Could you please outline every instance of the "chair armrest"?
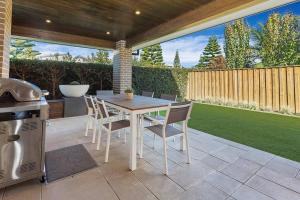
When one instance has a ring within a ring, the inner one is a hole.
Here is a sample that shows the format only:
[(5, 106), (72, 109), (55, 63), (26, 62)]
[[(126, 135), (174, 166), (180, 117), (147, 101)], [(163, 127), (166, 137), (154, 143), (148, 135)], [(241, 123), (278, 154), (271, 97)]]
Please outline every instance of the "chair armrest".
[(152, 117), (146, 114), (142, 114), (145, 116), (149, 119), (156, 124), (160, 124), (163, 125), (164, 123), (163, 122)]

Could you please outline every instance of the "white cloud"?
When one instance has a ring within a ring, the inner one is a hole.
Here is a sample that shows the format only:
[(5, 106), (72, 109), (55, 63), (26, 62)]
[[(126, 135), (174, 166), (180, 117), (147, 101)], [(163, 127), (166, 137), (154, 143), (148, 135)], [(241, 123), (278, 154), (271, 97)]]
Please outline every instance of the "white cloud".
[[(173, 65), (173, 61), (175, 54), (176, 50), (178, 49), (181, 61), (181, 64), (186, 67), (190, 67), (196, 65), (203, 50), (207, 44), (208, 40), (210, 36), (204, 35), (199, 35), (197, 36), (187, 36), (183, 37), (163, 43), (161, 44), (163, 52), (164, 62), (168, 65)], [(222, 35), (218, 35), (217, 38), (223, 52), (223, 47), (224, 39)]]

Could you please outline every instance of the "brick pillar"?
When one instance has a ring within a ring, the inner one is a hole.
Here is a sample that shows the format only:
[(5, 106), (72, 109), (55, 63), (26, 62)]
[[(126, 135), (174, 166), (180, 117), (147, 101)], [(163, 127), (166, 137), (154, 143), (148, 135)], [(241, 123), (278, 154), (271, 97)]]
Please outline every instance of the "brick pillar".
[(4, 78), (8, 78), (9, 76), (9, 62), (10, 42), (11, 33), (12, 13), (12, 0), (0, 0), (0, 77)]
[(116, 42), (116, 49), (114, 53), (113, 60), (113, 89), (114, 93), (119, 93), (123, 92), (126, 88), (131, 88), (132, 86), (132, 52), (131, 48), (126, 48), (126, 41), (122, 40), (119, 40), (121, 41)]

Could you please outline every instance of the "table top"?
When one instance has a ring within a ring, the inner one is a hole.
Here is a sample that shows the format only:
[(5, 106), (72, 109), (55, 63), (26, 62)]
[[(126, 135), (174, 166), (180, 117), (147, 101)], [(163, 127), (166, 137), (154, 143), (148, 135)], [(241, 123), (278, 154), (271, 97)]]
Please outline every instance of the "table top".
[(137, 110), (142, 110), (146, 109), (155, 108), (165, 107), (169, 105), (171, 103), (175, 103), (172, 101), (156, 98), (142, 96), (136, 95), (135, 94), (132, 100), (128, 99), (125, 98), (125, 95), (120, 94), (118, 95), (103, 95), (99, 96), (98, 94), (97, 98), (114, 105), (125, 108), (126, 109), (134, 111)]

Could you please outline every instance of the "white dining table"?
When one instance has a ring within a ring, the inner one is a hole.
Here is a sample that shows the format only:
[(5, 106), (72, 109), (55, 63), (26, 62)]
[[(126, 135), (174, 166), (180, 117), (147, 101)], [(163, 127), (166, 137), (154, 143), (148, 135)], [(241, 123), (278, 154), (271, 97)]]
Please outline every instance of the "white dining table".
[(129, 164), (129, 169), (133, 171), (137, 168), (137, 154), (142, 155), (143, 147), (142, 148), (143, 142), (136, 142), (142, 140), (137, 140), (138, 135), (143, 138), (142, 132), (143, 126), (143, 120), (139, 120), (141, 115), (147, 113), (158, 111), (165, 110), (167, 109), (169, 104), (174, 102), (156, 98), (134, 95), (133, 99), (126, 99), (125, 95), (120, 94), (116, 95), (112, 95), (106, 94), (108, 95), (97, 95), (97, 98), (105, 101), (106, 105), (113, 108), (130, 115), (130, 132), (129, 143), (130, 147)]

